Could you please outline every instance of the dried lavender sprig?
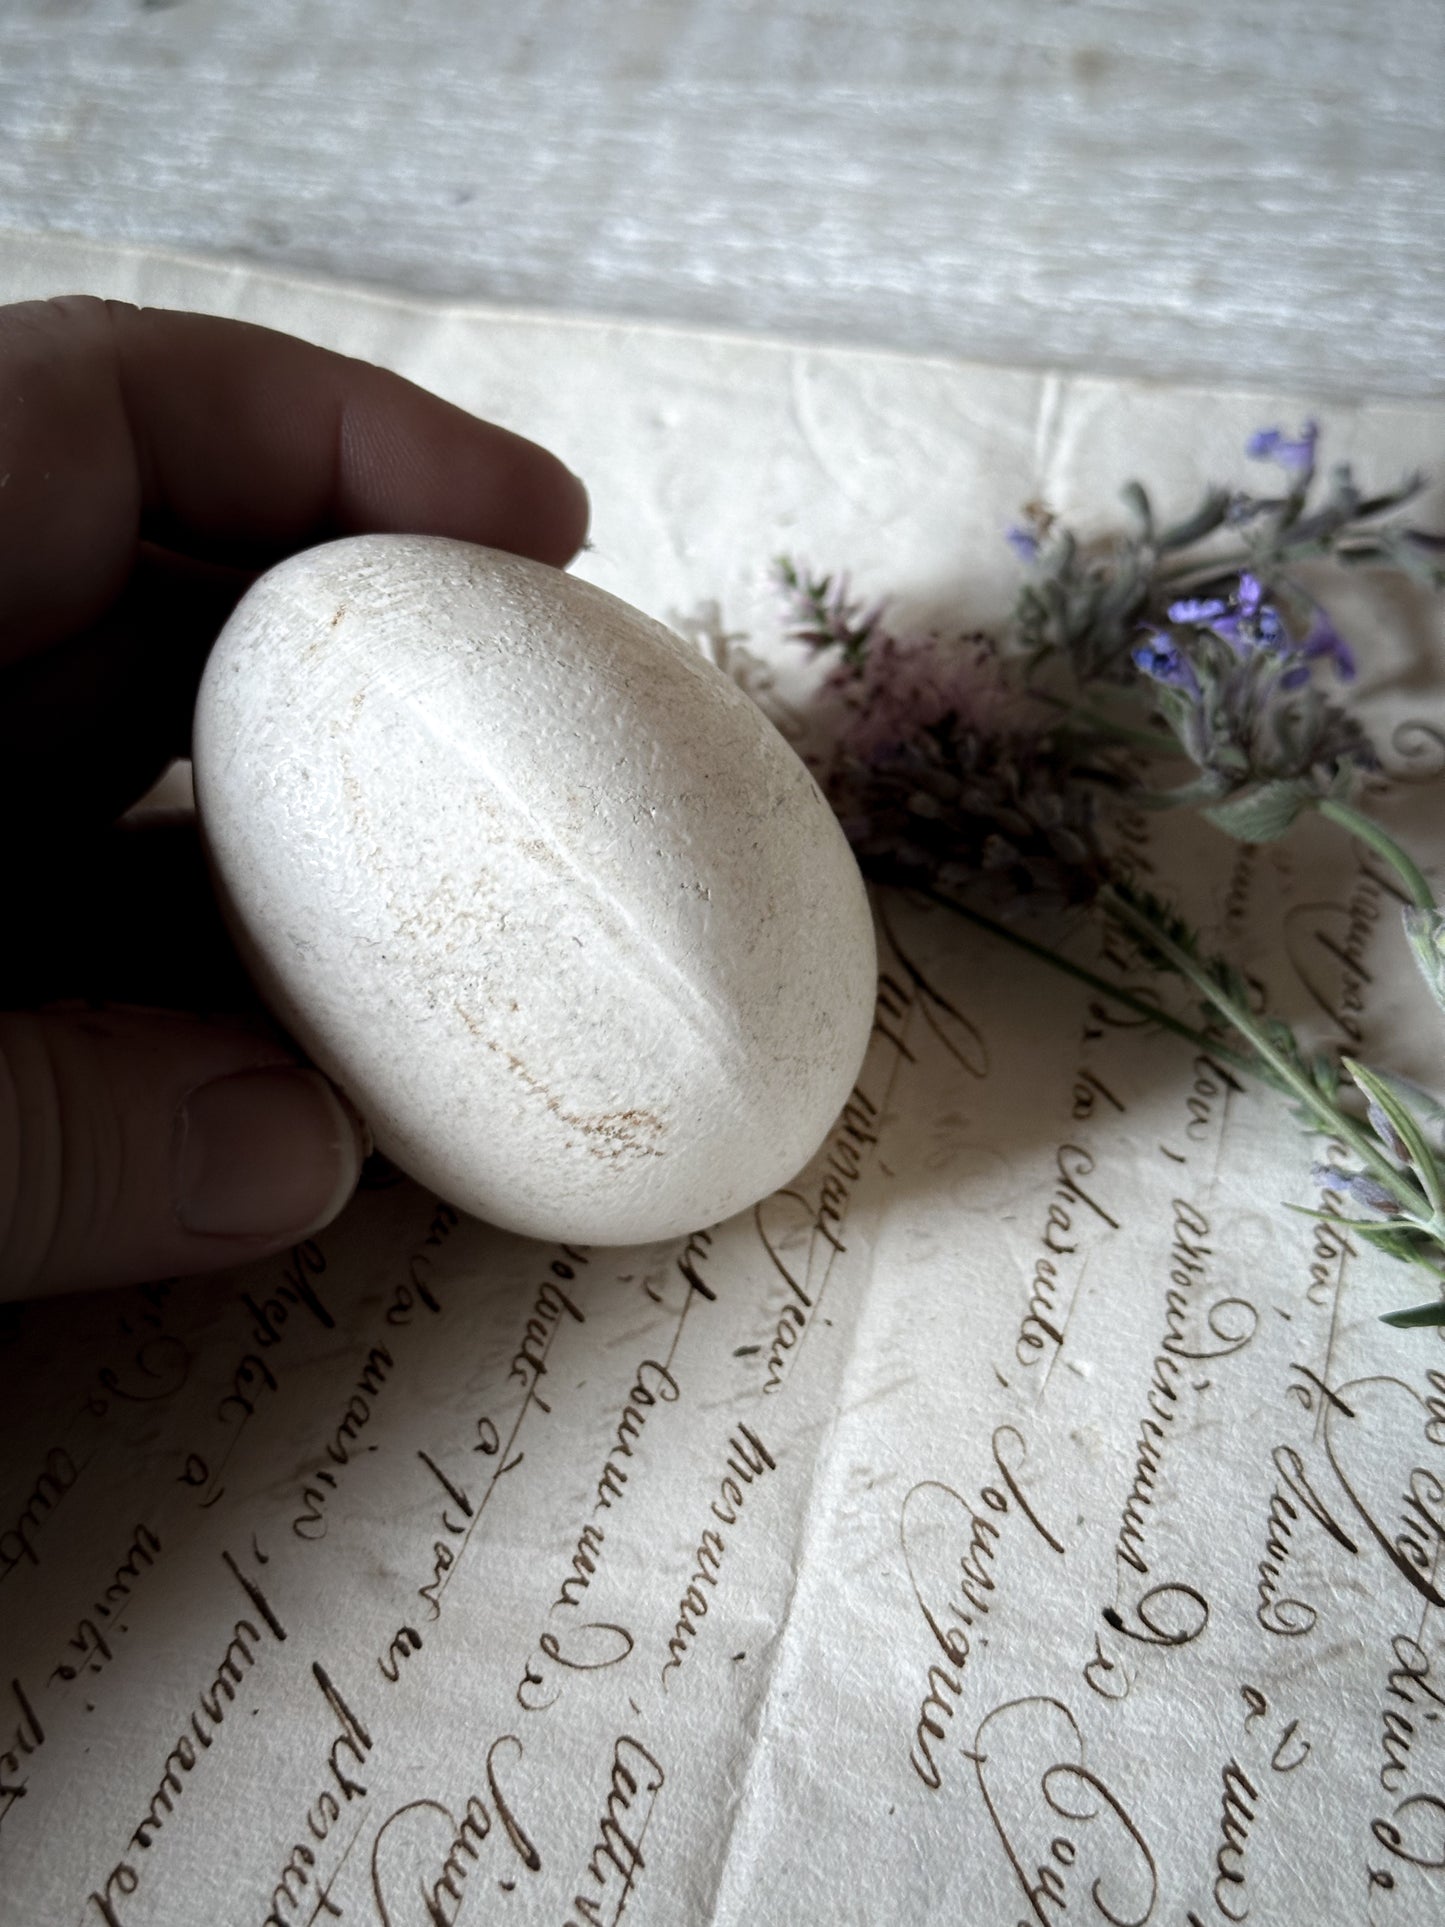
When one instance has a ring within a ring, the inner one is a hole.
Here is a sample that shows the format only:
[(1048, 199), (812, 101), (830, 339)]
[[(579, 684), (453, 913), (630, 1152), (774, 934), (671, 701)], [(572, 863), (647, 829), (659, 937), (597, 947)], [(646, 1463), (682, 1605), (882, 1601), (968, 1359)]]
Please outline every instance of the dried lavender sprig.
[[(1226, 522), (1263, 524), (1268, 539), (1256, 537), (1247, 555), (1252, 564), (1230, 589), (1226, 572), (1242, 555), (1169, 569), (1158, 565), (1143, 604), (1170, 586), (1176, 592), (1133, 648), (1132, 660), (1150, 684), (1156, 709), (1199, 772), (1198, 778), (1156, 800), (1198, 805), (1215, 826), (1244, 841), (1279, 837), (1303, 811), (1313, 809), (1371, 846), (1395, 870), (1416, 908), (1434, 908), (1434, 892), (1409, 854), (1349, 799), (1358, 773), (1379, 763), (1358, 722), (1310, 687), (1314, 665), (1328, 661), (1344, 681), (1355, 676), (1354, 658), (1322, 608), (1280, 573), (1286, 550), (1305, 543), (1345, 560), (1344, 535), (1364, 522), (1392, 513), (1420, 492), (1424, 478), (1414, 474), (1392, 492), (1364, 498), (1346, 465), (1335, 468), (1331, 493), (1322, 506), (1307, 510), (1318, 455), (1319, 427), (1309, 422), (1295, 439), (1276, 428), (1258, 432), (1247, 448), (1251, 457), (1278, 462), (1291, 479), (1285, 496), (1263, 500), (1211, 490), (1204, 511), (1182, 529), (1188, 543)], [(1404, 548), (1430, 553), (1445, 549), (1445, 538), (1397, 525), (1375, 535), (1370, 560)], [(1124, 492), (1157, 559), (1164, 538), (1155, 539), (1152, 507), (1142, 486), (1132, 483)], [(1294, 609), (1276, 607), (1261, 574), (1266, 566)], [(1187, 576), (1196, 588), (1226, 592), (1185, 596), (1176, 593)], [(1147, 734), (1129, 729), (1132, 745), (1148, 750)], [(1090, 710), (1087, 723), (1108, 728), (1113, 720)], [(1430, 580), (1445, 583), (1445, 573), (1432, 567)]]
[[(1322, 1072), (1322, 1057), (1309, 1061), (1287, 1024), (1252, 1012), (1242, 980), (1224, 960), (1207, 958), (1176, 912), (1160, 900), (1117, 880), (1101, 887), (1096, 902), (1154, 960), (1191, 984), (1248, 1048), (1248, 1055), (1085, 967), (1072, 958), (979, 911), (958, 896), (915, 884), (914, 891), (1098, 992), (1101, 996), (1168, 1030), (1248, 1076), (1259, 1077), (1290, 1098), (1304, 1126), (1350, 1148), (1366, 1168), (1367, 1177), (1317, 1165), (1320, 1179), (1349, 1193), (1357, 1204), (1390, 1214), (1387, 1223), (1307, 1211), (1343, 1224), (1395, 1257), (1424, 1267), (1439, 1286), (1445, 1261), (1445, 1166), (1435, 1157), (1390, 1080), (1347, 1058), (1343, 1065), (1368, 1099), (1373, 1135), (1337, 1101), (1338, 1071)], [(1385, 1316), (1387, 1322), (1403, 1327), (1445, 1324), (1445, 1299), (1438, 1298)]]
[[(1413, 858), (1348, 799), (1357, 772), (1375, 765), (1373, 750), (1354, 719), (1307, 686), (1315, 663), (1329, 662), (1344, 680), (1355, 673), (1350, 653), (1318, 605), (1278, 570), (1281, 557), (1335, 552), (1337, 559), (1375, 559), (1402, 543), (1428, 554), (1445, 547), (1441, 539), (1397, 527), (1346, 554), (1340, 531), (1397, 507), (1419, 489), (1415, 478), (1393, 495), (1363, 501), (1344, 468), (1325, 507), (1306, 516), (1317, 432), (1311, 425), (1295, 444), (1271, 430), (1257, 439), (1294, 477), (1285, 496), (1262, 501), (1217, 491), (1194, 518), (1160, 534), (1142, 487), (1125, 491), (1143, 533), (1134, 543), (1115, 543), (1108, 568), (1082, 563), (1075, 539), (1039, 510), (1008, 538), (1027, 561), (1052, 566), (1020, 595), (1020, 627), (1034, 670), (1051, 655), (1068, 654), (1078, 693), (1092, 682), (1136, 698), (1141, 685), (1119, 674), (1118, 644), (1124, 611), (1157, 610), (1147, 645), (1129, 650), (1129, 665), (1153, 679), (1156, 710), (1172, 725), (1174, 741), (1034, 684), (1031, 695), (1056, 706), (1052, 729), (1032, 725), (1058, 796), (1118, 785), (1117, 769), (1061, 770), (1059, 754), (1114, 740), (1154, 756), (1181, 747), (1200, 768), (1200, 780), (1164, 800), (1200, 804), (1220, 828), (1251, 841), (1275, 837), (1310, 807), (1370, 844), (1400, 875), (1414, 906), (1407, 929), (1421, 967), (1445, 1006), (1445, 918)], [(857, 828), (858, 805), (892, 794), (894, 810), (933, 821), (933, 835), (908, 834), (904, 843), (853, 838), (868, 869), (923, 888), (939, 902), (1090, 985), (1097, 992), (1228, 1058), (1290, 1095), (1304, 1124), (1348, 1146), (1365, 1168), (1359, 1174), (1324, 1168), (1324, 1178), (1385, 1219), (1344, 1221), (1380, 1249), (1429, 1269), (1439, 1285), (1445, 1248), (1445, 1170), (1417, 1130), (1412, 1140), (1391, 1122), (1378, 1093), (1400, 1085), (1354, 1064), (1347, 1068), (1367, 1098), (1372, 1134), (1340, 1104), (1338, 1065), (1307, 1057), (1286, 1024), (1254, 1014), (1243, 979), (1220, 959), (1208, 959), (1172, 908), (1121, 885), (1088, 837), (1067, 839), (1062, 857), (1082, 878), (1070, 901), (1130, 901), (1142, 919), (1131, 931), (1153, 960), (1189, 980), (1247, 1048), (1244, 1056), (924, 880), (951, 870), (951, 889), (969, 874), (957, 861), (957, 824), (938, 803), (951, 778), (950, 760), (966, 747), (973, 779), (970, 824), (997, 809), (1028, 817), (996, 790), (999, 771), (1012, 783), (1031, 753), (1015, 744), (999, 762), (939, 706), (937, 676), (924, 685), (932, 707), (911, 732), (893, 688), (886, 751), (836, 758), (829, 776), (845, 778)], [(797, 639), (844, 657), (829, 686), (851, 689), (857, 725), (876, 650), (897, 657), (900, 644), (882, 627), (882, 608), (864, 613), (833, 580), (783, 570), (782, 581), (806, 603), (794, 622)], [(1165, 571), (1160, 557), (1226, 525), (1264, 524), (1231, 566), (1273, 552), (1282, 611), (1269, 601), (1263, 574), (1246, 571), (1226, 595), (1181, 597), (1177, 586), (1226, 587), (1222, 564), (1190, 560)], [(1395, 1324), (1445, 1323), (1445, 1301), (1390, 1315)], [(931, 774), (932, 792), (913, 789), (921, 765)], [(1026, 861), (1017, 880), (1038, 885)], [(1428, 580), (1445, 582), (1431, 563)]]
[(847, 667), (860, 667), (880, 626), (884, 610), (882, 602), (869, 606), (852, 599), (847, 575), (812, 576), (798, 569), (789, 557), (781, 556), (774, 561), (774, 578), (792, 603), (793, 621), (788, 638), (819, 652), (836, 649)]
[[(1277, 573), (1294, 563), (1329, 558), (1351, 567), (1390, 561), (1440, 587), (1440, 572), (1427, 558), (1442, 547), (1438, 535), (1403, 524), (1370, 527), (1416, 498), (1426, 487), (1426, 478), (1417, 472), (1408, 476), (1394, 489), (1368, 498), (1360, 495), (1347, 464), (1335, 466), (1333, 493), (1324, 505), (1309, 517), (1302, 514), (1315, 468), (1300, 470), (1295, 485), (1284, 498), (1255, 498), (1214, 490), (1205, 500), (1211, 506), (1223, 492), (1228, 503), (1221, 521), (1235, 525), (1259, 522), (1262, 529), (1238, 549), (1210, 556), (1183, 559), (1173, 567), (1160, 566), (1154, 576), (1159, 589), (1207, 585), (1269, 562)], [(1255, 436), (1245, 451), (1268, 460)], [(1188, 542), (1173, 544), (1177, 549), (1192, 546), (1199, 538), (1193, 535)], [(1368, 529), (1361, 540), (1349, 538)]]
[(1317, 1129), (1347, 1145), (1412, 1222), (1438, 1240), (1445, 1256), (1445, 1218), (1419, 1185), (1411, 1184), (1379, 1149), (1377, 1142), (1338, 1105), (1327, 1100), (1242, 1000), (1232, 994), (1182, 945), (1133, 900), (1128, 889), (1108, 884), (1100, 894), (1100, 906), (1158, 952), (1172, 969), (1189, 981), (1247, 1043), (1281, 1088), (1289, 1092)]
[[(1224, 960), (1204, 957), (1193, 935), (1168, 905), (1121, 882), (1100, 891), (1099, 903), (1154, 959), (1192, 984), (1254, 1054), (1249, 1057), (1217, 1038), (1194, 1030), (1119, 986), (1095, 976), (1059, 953), (940, 895), (937, 900), (1094, 988), (1112, 1001), (1157, 1020), (1245, 1074), (1259, 1077), (1292, 1098), (1302, 1125), (1352, 1149), (1368, 1169), (1362, 1174), (1316, 1165), (1316, 1179), (1385, 1216), (1371, 1220), (1289, 1207), (1343, 1225), (1390, 1256), (1424, 1268), (1438, 1286), (1435, 1299), (1380, 1316), (1399, 1329), (1445, 1325), (1445, 1164), (1433, 1153), (1401, 1092), (1411, 1088), (1345, 1057), (1343, 1067), (1366, 1098), (1372, 1135), (1338, 1102), (1338, 1070), (1320, 1053), (1310, 1061), (1287, 1024), (1252, 1012), (1242, 979)], [(1425, 1094), (1409, 1091), (1439, 1114), (1443, 1109)]]
[(1428, 1143), (1401, 1092), (1400, 1083), (1345, 1057), (1342, 1064), (1366, 1099), (1371, 1130), (1366, 1130), (1306, 1071), (1292, 1033), (1281, 1022), (1256, 1018), (1223, 969), (1204, 965), (1192, 948), (1164, 927), (1168, 920), (1123, 889), (1101, 892), (1105, 913), (1116, 915), (1171, 968), (1191, 981), (1257, 1055), (1256, 1070), (1294, 1097), (1302, 1123), (1350, 1147), (1367, 1170), (1354, 1174), (1332, 1166), (1315, 1166), (1316, 1179), (1349, 1195), (1355, 1203), (1383, 1215), (1372, 1220), (1309, 1212), (1343, 1224), (1387, 1254), (1425, 1268), (1437, 1285), (1437, 1297), (1424, 1303), (1382, 1315), (1383, 1321), (1403, 1329), (1445, 1325), (1445, 1168)]
[(790, 605), (790, 635), (835, 660), (814, 708), (832, 724), (830, 744), (814, 769), (865, 868), (896, 883), (984, 881), (994, 899), (1028, 896), (1064, 904), (1087, 902), (1110, 867), (1101, 832), (1106, 798), (1123, 789), (1128, 773), (1115, 753), (1082, 755), (1075, 737), (1019, 692), (987, 638), (901, 637), (885, 620), (881, 606), (864, 617), (828, 577), (816, 577), (787, 561), (776, 574)]
[[(1219, 828), (1251, 842), (1278, 837), (1305, 809), (1312, 809), (1370, 846), (1398, 875), (1414, 907), (1407, 912), (1406, 933), (1431, 986), (1440, 973), (1430, 938), (1442, 919), (1429, 883), (1409, 853), (1349, 799), (1355, 773), (1376, 760), (1357, 725), (1335, 706), (1313, 697), (1302, 715), (1288, 706), (1293, 691), (1308, 683), (1314, 661), (1329, 660), (1343, 679), (1354, 677), (1353, 658), (1324, 612), (1283, 573), (1289, 555), (1333, 553), (1335, 560), (1400, 560), (1438, 587), (1445, 577), (1433, 564), (1413, 565), (1443, 546), (1437, 537), (1399, 528), (1348, 549), (1338, 538), (1353, 524), (1398, 508), (1423, 486), (1417, 476), (1389, 495), (1362, 501), (1347, 469), (1337, 470), (1333, 500), (1310, 518), (1302, 513), (1313, 474), (1317, 431), (1311, 423), (1298, 444), (1284, 444), (1278, 430), (1257, 437), (1250, 454), (1271, 454), (1299, 472), (1277, 514), (1272, 557), (1256, 542), (1249, 554), (1259, 573), (1243, 572), (1230, 594), (1178, 596), (1185, 581), (1197, 591), (1226, 587), (1228, 561), (1158, 570), (1155, 582), (1176, 592), (1164, 611), (1169, 623), (1133, 653), (1136, 665), (1166, 689), (1159, 707), (1202, 776), (1178, 798), (1202, 803), (1212, 787), (1234, 792), (1203, 811)], [(1327, 1167), (1319, 1175), (1386, 1220), (1353, 1221), (1360, 1234), (1397, 1257), (1425, 1265), (1440, 1287), (1445, 1241), (1445, 1172), (1402, 1103), (1390, 1114), (1380, 1100), (1392, 1082), (1346, 1059), (1353, 1082), (1367, 1095), (1372, 1138), (1304, 1077), (1296, 1078), (1304, 1122), (1335, 1119), (1335, 1135), (1353, 1149), (1366, 1169), (1354, 1174)], [(1266, 569), (1308, 613), (1308, 628), (1296, 639), (1259, 580)], [(1291, 1039), (1284, 1026), (1264, 1024), (1251, 1036), (1248, 1004), (1236, 997), (1232, 1023), (1258, 1051)], [(1445, 1323), (1445, 1303), (1434, 1301), (1391, 1317), (1405, 1325)], [(1217, 971), (1194, 979), (1219, 1005), (1228, 991)], [(1282, 745), (1293, 756), (1293, 769), (1269, 751)]]
[[(1118, 769), (1060, 762), (1052, 745), (1055, 732), (1035, 720), (1032, 730), (983, 735), (948, 702), (956, 691), (947, 677), (932, 677), (923, 689), (926, 707), (900, 705), (893, 689), (883, 705), (890, 714), (863, 754), (849, 753), (847, 725), (822, 778), (864, 867), (873, 878), (913, 889), (1165, 1028), (1256, 1076), (1269, 1068), (1176, 1017), (982, 911), (959, 891), (937, 888), (940, 874), (964, 875), (974, 887), (1001, 869), (998, 844), (1019, 862), (1015, 876), (1033, 895), (1076, 904), (1098, 901), (1101, 887), (1118, 874), (1101, 840), (1096, 806), (1100, 794), (1118, 788)], [(792, 635), (817, 651), (834, 650), (844, 661), (827, 686), (855, 698), (879, 659), (897, 676), (900, 641), (885, 624), (882, 604), (860, 621), (858, 606), (839, 594), (834, 582), (783, 562), (776, 577), (792, 603)], [(1043, 770), (1046, 823), (1027, 793), (1028, 777)], [(987, 827), (987, 840), (970, 867), (961, 865), (978, 821)], [(1178, 935), (1185, 926), (1170, 910), (1160, 920)], [(1064, 753), (1072, 759), (1071, 729), (1064, 731)], [(853, 718), (871, 716), (867, 707), (850, 712)], [(1190, 953), (1199, 956), (1198, 940), (1189, 938)], [(1289, 1036), (1295, 1059), (1303, 1055)]]
[[(1247, 453), (1282, 466), (1288, 480), (1284, 493), (1270, 497), (1211, 487), (1197, 511), (1160, 532), (1147, 493), (1136, 481), (1123, 490), (1138, 525), (1137, 533), (1086, 549), (1047, 509), (1033, 504), (1008, 539), (1030, 566), (1016, 606), (1015, 630), (1035, 671), (1048, 662), (1066, 663), (1077, 690), (1098, 683), (1128, 687), (1130, 654), (1140, 622), (1162, 619), (1166, 605), (1192, 589), (1197, 595), (1248, 574), (1263, 582), (1302, 619), (1315, 605), (1292, 571), (1299, 562), (1328, 557), (1346, 566), (1381, 564), (1403, 568), (1437, 588), (1445, 585), (1445, 538), (1390, 518), (1415, 498), (1425, 483), (1413, 474), (1394, 489), (1366, 497), (1355, 484), (1348, 464), (1335, 465), (1323, 500), (1310, 504), (1317, 473), (1318, 427), (1309, 422), (1296, 438), (1270, 428), (1251, 438)], [(1227, 551), (1196, 552), (1226, 528), (1238, 531), (1243, 539)]]

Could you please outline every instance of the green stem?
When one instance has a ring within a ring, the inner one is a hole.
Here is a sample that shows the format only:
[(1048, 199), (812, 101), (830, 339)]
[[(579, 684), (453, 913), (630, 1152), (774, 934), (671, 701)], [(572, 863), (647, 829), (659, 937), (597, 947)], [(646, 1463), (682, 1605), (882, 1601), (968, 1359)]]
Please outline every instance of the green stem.
[(932, 888), (910, 885), (910, 889), (1059, 971), (1076, 979), (1110, 1000), (1167, 1029), (1205, 1053), (1251, 1076), (1258, 1074), (1258, 1066), (1219, 1041), (1186, 1024), (1128, 990), (1100, 976), (1054, 950)]
[(1246, 571), (1268, 579), (1276, 585), (1283, 581), (1298, 588), (1284, 572), (1291, 564), (1318, 559), (1327, 553), (1318, 542), (1311, 540), (1284, 541), (1271, 548), (1240, 548), (1230, 552), (1188, 560), (1181, 559), (1174, 567), (1162, 566), (1154, 573), (1153, 584), (1161, 588), (1195, 588), (1225, 584)]
[(1409, 892), (1414, 903), (1422, 909), (1435, 909), (1435, 899), (1429, 882), (1405, 850), (1375, 822), (1349, 804), (1327, 796), (1315, 805), (1321, 815), (1343, 828), (1372, 849), (1389, 864)]
[(1275, 1045), (1249, 1011), (1231, 998), (1200, 964), (1112, 885), (1106, 885), (1100, 893), (1100, 904), (1148, 942), (1217, 1009), (1269, 1067), (1280, 1084), (1292, 1094), (1323, 1132), (1346, 1144), (1414, 1221), (1432, 1229), (1432, 1214), (1428, 1202), (1378, 1150), (1367, 1133), (1319, 1092), (1312, 1082)]
[(1312, 559), (1323, 552), (1315, 539), (1291, 541), (1286, 535), (1271, 548), (1252, 549), (1242, 547), (1230, 552), (1190, 560), (1182, 558), (1172, 567), (1165, 565), (1155, 571), (1153, 581), (1159, 587), (1205, 586), (1249, 571), (1261, 575), (1271, 575), (1277, 582), (1280, 570), (1293, 562)]

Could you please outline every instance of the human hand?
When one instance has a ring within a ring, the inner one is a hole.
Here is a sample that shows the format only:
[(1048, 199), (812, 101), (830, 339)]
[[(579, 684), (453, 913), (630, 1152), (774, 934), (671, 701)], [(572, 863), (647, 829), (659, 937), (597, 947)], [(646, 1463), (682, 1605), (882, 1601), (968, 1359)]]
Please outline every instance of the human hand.
[(210, 642), (249, 580), (284, 554), (345, 533), (400, 530), (456, 536), (563, 564), (582, 542), (588, 513), (583, 487), (547, 452), (379, 370), (254, 326), (78, 298), (0, 308), (0, 799), (13, 841), (5, 858), (8, 940), (0, 960), (0, 1121), (0, 1297), (109, 1285), (236, 1264), (286, 1246), (331, 1220), (355, 1188), (363, 1150), (358, 1124), (330, 1087), (254, 1012), (214, 912), (191, 825), (149, 831), (109, 828), (187, 745), (196, 688)]

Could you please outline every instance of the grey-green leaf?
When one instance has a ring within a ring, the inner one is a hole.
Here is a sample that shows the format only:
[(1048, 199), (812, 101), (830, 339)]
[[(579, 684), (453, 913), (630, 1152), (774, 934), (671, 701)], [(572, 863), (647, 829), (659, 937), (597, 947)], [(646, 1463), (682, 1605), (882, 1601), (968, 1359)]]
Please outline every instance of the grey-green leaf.
[(1410, 1329), (1445, 1325), (1445, 1299), (1437, 1299), (1412, 1307), (1381, 1315), (1381, 1322), (1398, 1329)]
[(1313, 799), (1314, 791), (1306, 781), (1292, 778), (1268, 782), (1246, 793), (1205, 809), (1202, 814), (1217, 828), (1238, 840), (1250, 843), (1273, 841), (1284, 834)]
[(1211, 533), (1222, 524), (1230, 502), (1230, 491), (1220, 488), (1211, 488), (1200, 506), (1193, 514), (1166, 529), (1160, 536), (1158, 546), (1165, 551), (1189, 546)]

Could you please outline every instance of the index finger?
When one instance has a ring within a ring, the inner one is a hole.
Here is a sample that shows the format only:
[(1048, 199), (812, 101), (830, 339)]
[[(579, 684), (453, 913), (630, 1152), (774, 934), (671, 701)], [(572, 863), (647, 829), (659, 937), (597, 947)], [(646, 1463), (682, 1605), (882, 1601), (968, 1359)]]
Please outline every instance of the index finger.
[(585, 536), (587, 505), (584, 488), (555, 457), (522, 437), (473, 417), (391, 373), (251, 324), (76, 297), (0, 308), (0, 659), (13, 660), (94, 622), (124, 586), (142, 538), (192, 554), (260, 562), (335, 535), (368, 531), (432, 532), (513, 550), (560, 566)]

